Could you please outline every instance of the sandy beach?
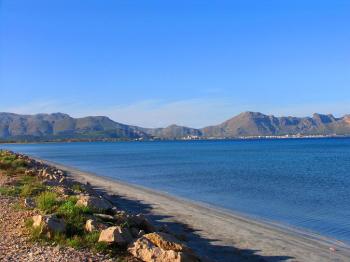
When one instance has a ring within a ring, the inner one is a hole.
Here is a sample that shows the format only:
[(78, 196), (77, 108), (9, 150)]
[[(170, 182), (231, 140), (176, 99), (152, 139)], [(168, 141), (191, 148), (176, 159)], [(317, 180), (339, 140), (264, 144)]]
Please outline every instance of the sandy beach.
[(160, 225), (166, 225), (172, 230), (186, 237), (189, 246), (203, 256), (214, 261), (340, 261), (350, 261), (350, 247), (344, 243), (302, 230), (287, 227), (267, 221), (257, 220), (206, 205), (182, 199), (158, 192), (100, 176), (48, 161), (44, 162), (66, 171), (70, 177), (79, 182), (85, 183), (89, 182), (93, 187), (101, 192), (118, 206), (126, 210), (148, 214), (149, 218)]

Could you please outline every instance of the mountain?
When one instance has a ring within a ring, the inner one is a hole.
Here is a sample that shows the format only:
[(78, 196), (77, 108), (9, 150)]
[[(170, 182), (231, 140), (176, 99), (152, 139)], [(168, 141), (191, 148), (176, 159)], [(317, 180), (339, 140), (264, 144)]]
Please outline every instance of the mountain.
[(171, 125), (164, 128), (146, 128), (122, 124), (103, 116), (92, 116), (80, 118), (73, 118), (67, 114), (57, 113), (51, 114), (21, 115), (10, 113), (0, 113), (0, 139), (4, 141), (38, 141), (75, 139), (82, 140), (94, 140), (111, 139), (115, 140), (126, 139), (149, 139), (153, 138), (166, 139), (180, 139), (190, 137), (213, 138), (231, 138), (257, 136), (302, 135), (350, 135), (350, 114), (340, 118), (329, 115), (315, 114), (311, 117), (277, 117), (256, 112), (244, 112), (218, 125), (210, 126), (198, 129), (175, 125)]
[(116, 139), (124, 139), (147, 138), (150, 136), (149, 135), (130, 126), (115, 122), (108, 118), (103, 116), (88, 117), (80, 118), (73, 118), (66, 114), (59, 113), (49, 114), (25, 115), (21, 115), (9, 113), (0, 113), (0, 138), (4, 140), (41, 140), (64, 139), (101, 139), (105, 138)]
[(330, 135), (334, 134), (339, 135), (350, 135), (350, 116), (345, 116), (341, 118), (336, 118), (332, 115), (315, 114), (311, 117), (277, 117), (256, 112), (244, 112), (218, 125), (206, 127), (201, 130), (204, 137), (229, 137), (262, 136), (287, 135), (294, 135), (298, 134), (307, 135)]

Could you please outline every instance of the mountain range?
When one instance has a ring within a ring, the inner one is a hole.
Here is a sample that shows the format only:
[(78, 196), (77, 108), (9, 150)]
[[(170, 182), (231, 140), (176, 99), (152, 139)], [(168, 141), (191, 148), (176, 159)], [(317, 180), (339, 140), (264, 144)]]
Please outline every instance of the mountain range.
[(126, 139), (180, 139), (188, 137), (209, 138), (230, 138), (260, 136), (303, 135), (350, 135), (350, 115), (337, 118), (332, 115), (315, 114), (311, 117), (277, 117), (256, 112), (244, 112), (220, 124), (206, 127), (199, 129), (175, 125), (171, 125), (164, 128), (146, 128), (123, 124), (114, 121), (104, 116), (91, 116), (80, 118), (74, 118), (66, 114), (60, 113), (28, 115), (22, 115), (10, 113), (0, 113), (0, 139), (3, 141), (37, 141), (66, 140), (73, 139), (82, 140), (86, 139), (91, 140), (111, 139), (115, 140)]

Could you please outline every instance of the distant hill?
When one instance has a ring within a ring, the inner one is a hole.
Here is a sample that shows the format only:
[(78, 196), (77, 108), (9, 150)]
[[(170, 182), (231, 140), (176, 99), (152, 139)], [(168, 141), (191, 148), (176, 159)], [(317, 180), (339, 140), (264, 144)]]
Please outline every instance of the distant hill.
[(179, 139), (187, 137), (216, 138), (230, 138), (256, 136), (293, 135), (299, 134), (304, 135), (350, 135), (350, 114), (340, 118), (329, 115), (315, 114), (311, 117), (277, 117), (256, 112), (244, 112), (218, 125), (210, 126), (200, 129), (191, 128), (182, 126), (172, 125), (165, 128), (146, 128), (122, 124), (103, 116), (92, 116), (80, 118), (73, 118), (66, 114), (58, 113), (51, 114), (21, 115), (10, 113), (0, 113), (0, 139), (4, 141), (33, 141), (64, 140), (75, 139), (82, 140), (86, 139), (90, 140), (113, 139), (117, 140), (122, 139), (149, 139), (153, 138), (166, 139)]
[(350, 135), (350, 115), (340, 118), (336, 118), (332, 115), (315, 114), (311, 117), (277, 117), (256, 112), (244, 112), (218, 125), (206, 127), (201, 130), (204, 136), (209, 137), (230, 137), (253, 136), (291, 135), (299, 134), (306, 135), (329, 135), (333, 134), (342, 135)]
[(103, 116), (99, 116), (79, 118), (73, 118), (66, 114), (59, 113), (49, 114), (25, 115), (21, 115), (9, 113), (0, 113), (0, 138), (4, 140), (41, 140), (64, 139), (101, 139), (105, 138), (114, 139), (124, 139), (147, 138), (150, 136), (149, 135), (139, 130), (135, 130), (133, 127), (115, 122), (108, 118)]

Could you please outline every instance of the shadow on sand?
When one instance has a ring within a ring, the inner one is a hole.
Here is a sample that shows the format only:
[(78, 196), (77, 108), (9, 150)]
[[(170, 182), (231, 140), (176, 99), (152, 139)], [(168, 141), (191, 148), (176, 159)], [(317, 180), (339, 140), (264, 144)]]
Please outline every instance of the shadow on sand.
[(101, 188), (91, 186), (91, 188), (99, 193), (118, 207), (131, 213), (142, 213), (157, 226), (165, 226), (172, 232), (186, 239), (186, 244), (194, 250), (207, 261), (230, 262), (240, 261), (249, 262), (263, 261), (276, 262), (285, 261), (294, 257), (286, 256), (262, 256), (258, 254), (259, 250), (238, 249), (232, 246), (224, 246), (219, 244), (215, 244), (216, 239), (210, 239), (200, 236), (199, 231), (191, 228), (185, 223), (168, 221), (172, 218), (171, 216), (157, 215), (152, 212), (152, 206), (137, 200), (132, 200), (116, 195), (111, 195)]

